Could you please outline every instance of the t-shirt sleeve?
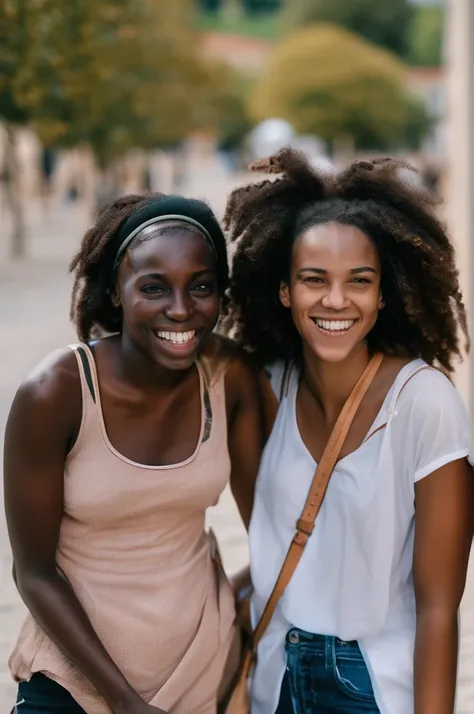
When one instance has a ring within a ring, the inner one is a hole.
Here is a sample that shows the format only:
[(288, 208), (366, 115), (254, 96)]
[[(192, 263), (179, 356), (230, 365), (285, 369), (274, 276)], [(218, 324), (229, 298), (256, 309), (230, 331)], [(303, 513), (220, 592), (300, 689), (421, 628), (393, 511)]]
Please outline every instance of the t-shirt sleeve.
[(399, 397), (399, 403), (395, 408), (404, 424), (405, 442), (400, 448), (405, 448), (411, 443), (413, 456), (412, 471), (414, 482), (422, 479), (448, 463), (469, 456), (469, 422), (466, 408), (459, 393), (446, 376), (436, 370), (427, 369), (419, 372), (407, 383)]

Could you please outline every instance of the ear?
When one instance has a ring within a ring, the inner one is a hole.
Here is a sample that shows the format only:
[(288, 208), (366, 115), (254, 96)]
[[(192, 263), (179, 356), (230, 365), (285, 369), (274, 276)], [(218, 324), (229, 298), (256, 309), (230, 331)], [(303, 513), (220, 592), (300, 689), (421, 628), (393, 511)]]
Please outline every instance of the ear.
[(120, 307), (121, 303), (121, 299), (117, 284), (116, 282), (114, 286), (110, 291), (110, 299), (112, 303), (112, 305), (116, 308)]
[(289, 287), (287, 283), (281, 282), (280, 286), (279, 295), (280, 301), (285, 308), (291, 308), (291, 304)]
[(378, 306), (379, 310), (383, 309), (385, 305), (382, 294), (380, 294)]

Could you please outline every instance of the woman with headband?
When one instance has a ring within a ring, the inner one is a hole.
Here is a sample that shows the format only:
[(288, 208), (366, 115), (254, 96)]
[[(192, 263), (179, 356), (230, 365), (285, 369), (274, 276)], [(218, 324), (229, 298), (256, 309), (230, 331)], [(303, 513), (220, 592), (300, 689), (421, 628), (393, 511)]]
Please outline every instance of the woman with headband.
[(20, 684), (14, 712), (21, 714), (150, 714), (164, 710), (176, 714), (212, 714), (216, 709), (224, 672), (233, 672), (231, 659), (236, 658), (233, 591), (218, 565), (213, 537), (205, 531), (205, 509), (215, 504), (229, 480), (244, 522), (248, 525), (263, 436), (256, 378), (252, 369), (214, 334), (229, 281), (225, 240), (214, 214), (204, 203), (177, 196), (156, 195), (152, 197), (127, 196), (104, 208), (95, 225), (85, 236), (70, 269), (75, 275), (71, 314), (80, 342), (47, 357), (19, 388), (10, 411), (5, 438), (5, 502), (17, 587), (29, 611), (10, 659), (11, 673)]

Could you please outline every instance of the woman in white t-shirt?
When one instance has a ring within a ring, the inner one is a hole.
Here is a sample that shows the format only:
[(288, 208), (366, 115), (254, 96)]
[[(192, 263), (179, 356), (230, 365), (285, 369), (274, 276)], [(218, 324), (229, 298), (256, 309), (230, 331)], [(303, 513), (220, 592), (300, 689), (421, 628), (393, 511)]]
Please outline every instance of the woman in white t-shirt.
[(468, 418), (460, 397), (447, 377), (460, 354), (459, 329), (467, 339), (466, 320), (451, 243), (433, 208), (433, 200), (416, 185), (409, 168), (389, 159), (355, 163), (340, 174), (316, 174), (299, 154), (287, 148), (253, 168), (280, 177), (235, 190), (229, 198), (225, 219), (230, 239), (239, 241), (233, 263), (231, 319), (235, 337), (270, 369), (273, 391), (280, 396), (285, 363), (289, 367), (276, 420), (261, 463), (250, 530), (254, 622), (260, 617), (280, 570), (326, 441), (345, 401), (375, 351), (384, 353), (383, 362), (357, 413), (330, 482), (313, 533), (259, 647), (252, 685), (252, 714), (453, 714), (458, 646), (458, 609), (464, 588), (473, 528), (474, 481), (469, 461)]

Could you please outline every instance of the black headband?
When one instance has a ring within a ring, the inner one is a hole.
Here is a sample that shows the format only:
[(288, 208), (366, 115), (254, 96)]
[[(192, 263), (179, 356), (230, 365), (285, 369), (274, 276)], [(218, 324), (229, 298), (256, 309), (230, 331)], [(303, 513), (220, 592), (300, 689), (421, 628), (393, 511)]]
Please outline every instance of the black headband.
[(115, 273), (127, 249), (137, 234), (147, 226), (166, 221), (178, 220), (193, 226), (197, 228), (212, 248), (217, 259), (216, 241), (224, 241), (221, 228), (213, 212), (207, 205), (200, 201), (175, 195), (167, 195), (151, 198), (126, 219), (115, 235), (113, 240), (116, 248), (113, 272)]

